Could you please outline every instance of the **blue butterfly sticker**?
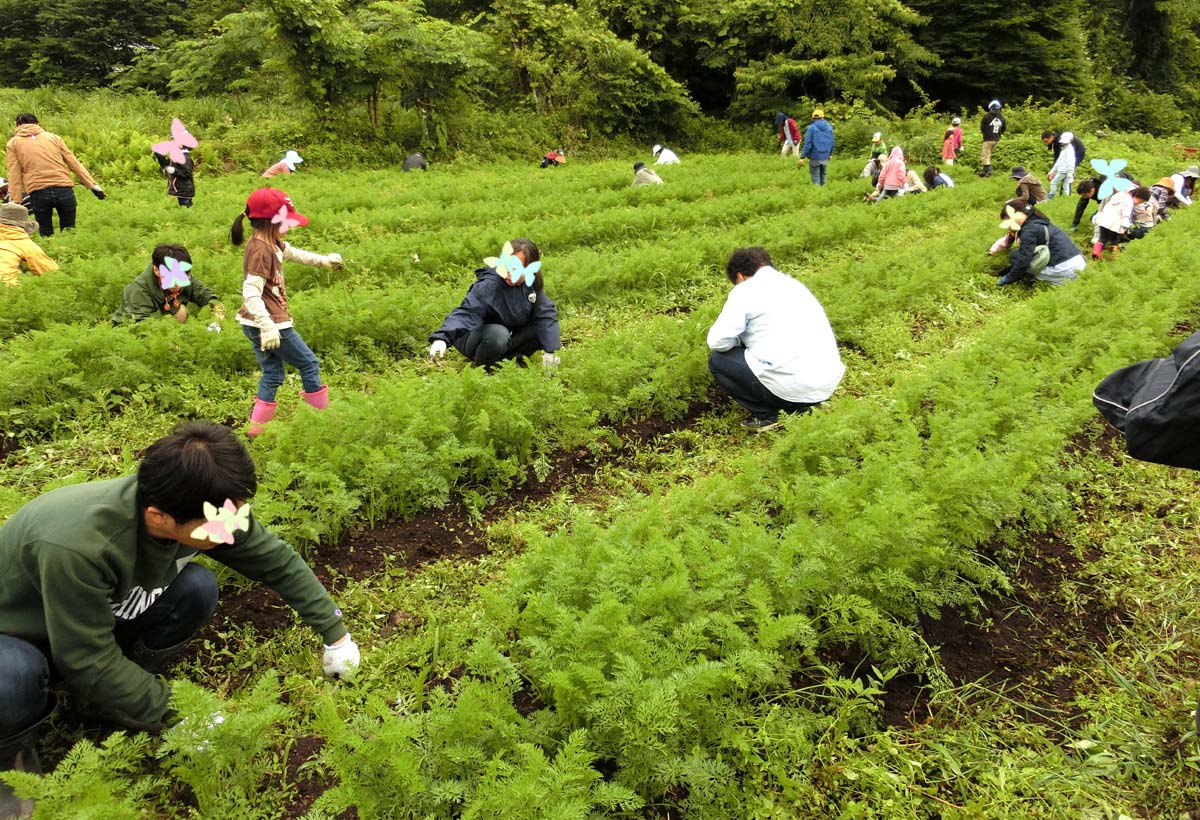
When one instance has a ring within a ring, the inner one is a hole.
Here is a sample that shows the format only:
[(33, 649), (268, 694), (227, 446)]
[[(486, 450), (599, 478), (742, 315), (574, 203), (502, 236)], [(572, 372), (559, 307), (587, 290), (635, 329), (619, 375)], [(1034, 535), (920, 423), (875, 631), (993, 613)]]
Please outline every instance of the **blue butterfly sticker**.
[(511, 242), (505, 242), (499, 257), (488, 257), (484, 259), (484, 263), (495, 270), (505, 281), (514, 286), (522, 284), (533, 286), (536, 280), (535, 274), (540, 270), (541, 260), (526, 265), (515, 255)]
[(1134, 188), (1134, 183), (1126, 178), (1117, 176), (1127, 165), (1127, 161), (1123, 159), (1116, 159), (1109, 161), (1098, 159), (1091, 159), (1091, 166), (1105, 179), (1097, 193), (1097, 200), (1105, 200), (1114, 193)]

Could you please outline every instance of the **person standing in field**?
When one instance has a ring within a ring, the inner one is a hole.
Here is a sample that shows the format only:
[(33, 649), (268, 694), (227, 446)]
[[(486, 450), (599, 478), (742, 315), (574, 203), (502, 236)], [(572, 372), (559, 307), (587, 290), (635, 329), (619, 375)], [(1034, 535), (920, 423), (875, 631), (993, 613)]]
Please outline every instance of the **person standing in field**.
[(951, 119), (951, 126), (949, 130), (952, 135), (954, 153), (956, 159), (963, 148), (963, 134), (961, 126), (961, 118), (956, 116)]
[[(28, 502), (0, 528), (0, 770), (38, 771), (36, 736), (57, 703), (49, 684), (59, 680), (70, 689), (75, 712), (132, 730), (157, 732), (176, 721), (170, 684), (156, 675), (210, 619), (218, 603), (218, 583), (212, 571), (195, 559), (202, 555), (274, 590), (323, 641), (323, 672), (333, 678), (345, 677), (360, 665), (360, 651), (344, 625), (342, 613), (301, 555), (256, 520), (248, 505), (258, 489), (255, 467), (244, 445), (228, 427), (202, 421), (185, 423), (147, 448), (134, 475), (61, 487)], [(27, 808), (0, 782), (0, 817), (26, 816)]]
[(127, 321), (138, 322), (153, 316), (170, 316), (182, 325), (189, 317), (188, 305), (194, 305), (198, 309), (207, 305), (211, 308), (214, 321), (221, 323), (226, 317), (225, 310), (216, 293), (192, 274), (190, 253), (180, 244), (160, 244), (153, 249), (151, 261), (145, 270), (123, 289), (121, 306), (112, 315), (113, 324), (120, 324)]
[(57, 211), (60, 230), (65, 231), (75, 228), (77, 204), (73, 188), (72, 173), (102, 201), (107, 195), (95, 181), (59, 136), (42, 129), (36, 116), (30, 113), (22, 113), (16, 117), (16, 131), (7, 144), (6, 149), (10, 201), (25, 205), (37, 220), (40, 234), (46, 237), (54, 234), (53, 214)]
[(662, 185), (663, 181), (654, 170), (646, 166), (644, 162), (638, 161), (633, 165), (634, 177), (631, 187), (639, 187), (649, 185)]
[(992, 155), (996, 145), (1005, 131), (1006, 121), (1001, 111), (1002, 105), (999, 100), (993, 100), (988, 104), (988, 108), (981, 121), (981, 133), (983, 141), (981, 151), (981, 163), (983, 167), (979, 173), (980, 177), (990, 177), (992, 173)]
[(953, 129), (948, 129), (943, 133), (941, 156), (943, 163), (947, 165), (953, 165), (956, 158), (957, 154), (954, 142), (954, 133)]
[(812, 115), (812, 122), (805, 131), (801, 158), (808, 161), (811, 181), (818, 186), (825, 186), (828, 165), (835, 147), (834, 131), (830, 123), (825, 119), (823, 110), (815, 109)]
[(291, 226), (306, 226), (310, 220), (296, 210), (286, 192), (272, 188), (263, 188), (252, 193), (243, 212), (233, 223), (230, 234), (233, 245), (242, 245), (244, 237), (243, 220), (249, 218), (253, 232), (246, 244), (243, 260), (242, 306), (237, 317), (262, 370), (247, 431), (249, 437), (257, 436), (274, 417), (277, 407), (276, 394), (284, 382), (286, 365), (290, 364), (299, 371), (303, 384), (302, 400), (320, 411), (329, 405), (329, 388), (321, 382), (319, 360), (296, 331), (288, 308), (283, 266), (285, 260), (316, 267), (342, 267), (340, 254), (320, 255), (296, 248), (281, 239)]
[(1053, 199), (1060, 186), (1064, 196), (1069, 196), (1072, 188), (1077, 161), (1073, 144), (1074, 136), (1071, 132), (1063, 132), (1059, 139), (1059, 151), (1048, 175), (1050, 185), (1047, 195), (1048, 199)]
[(803, 413), (830, 398), (845, 372), (833, 332), (821, 304), (801, 282), (775, 269), (767, 251), (760, 246), (735, 249), (726, 263), (726, 275), (733, 287), (719, 315), (707, 334), (710, 371), (719, 385), (752, 416), (741, 425), (748, 430), (760, 432), (779, 427), (779, 413)]
[(167, 194), (176, 198), (180, 207), (192, 207), (195, 195), (194, 164), (190, 148), (184, 147), (180, 150), (184, 156), (184, 162), (180, 163), (174, 162), (169, 156), (157, 153), (153, 154), (167, 180)]
[(801, 148), (800, 135), (797, 123), (791, 115), (781, 112), (777, 116), (777, 126), (779, 130), (779, 141), (782, 145), (781, 157), (786, 157), (790, 150), (794, 156), (799, 157)]
[(530, 239), (520, 238), (507, 242), (499, 257), (485, 260), (485, 266), (475, 270), (476, 278), (460, 305), (449, 314), (439, 328), (429, 335), (429, 359), (436, 364), (440, 364), (450, 344), (475, 364), (490, 367), (505, 359), (515, 359), (520, 362), (542, 350), (542, 366), (553, 369), (559, 365), (559, 358), (556, 353), (562, 346), (556, 305), (545, 292), (538, 248)]
[(27, 208), (17, 203), (6, 203), (0, 206), (0, 284), (7, 286), (16, 286), (20, 285), (19, 276), (22, 265), (37, 277), (46, 272), (57, 270), (58, 266), (31, 238), (37, 224), (30, 220)]

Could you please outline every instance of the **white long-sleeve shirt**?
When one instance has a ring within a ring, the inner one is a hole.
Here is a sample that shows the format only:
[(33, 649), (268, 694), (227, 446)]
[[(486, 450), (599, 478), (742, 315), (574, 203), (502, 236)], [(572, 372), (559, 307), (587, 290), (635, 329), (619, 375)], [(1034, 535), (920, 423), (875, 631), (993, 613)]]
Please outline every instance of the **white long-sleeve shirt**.
[(733, 287), (720, 314), (708, 334), (707, 343), (712, 351), (727, 351), (738, 345), (746, 347), (745, 359), (752, 372), (771, 393), (786, 401), (808, 403), (822, 402), (832, 395), (845, 372), (832, 329), (821, 305), (803, 284), (767, 265), (758, 270), (754, 276)]
[(667, 148), (663, 148), (656, 157), (655, 165), (677, 164), (680, 162), (679, 158), (674, 152)]
[(1069, 143), (1061, 146), (1060, 153), (1050, 169), (1050, 173), (1059, 176), (1073, 177), (1077, 164), (1074, 146)]
[(1175, 199), (1181, 204), (1189, 207), (1192, 203), (1192, 198), (1182, 193), (1184, 188), (1185, 178), (1182, 174), (1172, 174), (1171, 178), (1175, 185)]

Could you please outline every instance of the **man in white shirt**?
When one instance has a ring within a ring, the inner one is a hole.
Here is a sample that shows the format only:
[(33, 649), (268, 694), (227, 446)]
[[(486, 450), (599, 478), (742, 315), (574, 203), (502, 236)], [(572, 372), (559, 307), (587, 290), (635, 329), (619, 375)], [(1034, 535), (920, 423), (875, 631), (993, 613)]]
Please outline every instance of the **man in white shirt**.
[(719, 385), (753, 416), (742, 424), (748, 429), (762, 432), (779, 426), (779, 412), (804, 412), (831, 397), (845, 371), (832, 329), (821, 305), (803, 284), (775, 269), (766, 250), (760, 246), (734, 250), (726, 265), (726, 275), (734, 285), (720, 314), (708, 334), (709, 368)]
[(680, 162), (679, 158), (674, 152), (666, 148), (659, 144), (653, 145), (652, 154), (656, 157), (655, 165), (660, 165), (677, 164)]

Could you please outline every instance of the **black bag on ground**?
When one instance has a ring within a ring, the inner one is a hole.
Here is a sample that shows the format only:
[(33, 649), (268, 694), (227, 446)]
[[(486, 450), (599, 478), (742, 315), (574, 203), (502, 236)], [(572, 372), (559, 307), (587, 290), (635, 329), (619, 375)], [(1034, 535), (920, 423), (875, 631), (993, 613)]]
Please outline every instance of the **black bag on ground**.
[(1094, 392), (1093, 403), (1102, 415), (1125, 435), (1129, 455), (1137, 459), (1172, 466), (1200, 469), (1200, 331), (1191, 335), (1168, 356), (1139, 362), (1116, 371), (1104, 379)]

